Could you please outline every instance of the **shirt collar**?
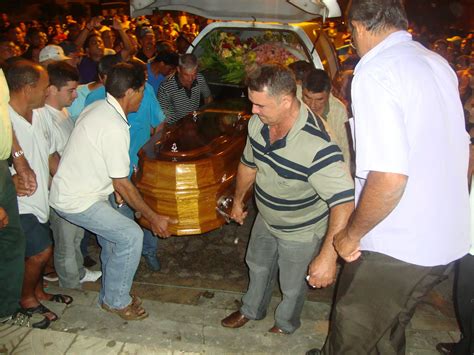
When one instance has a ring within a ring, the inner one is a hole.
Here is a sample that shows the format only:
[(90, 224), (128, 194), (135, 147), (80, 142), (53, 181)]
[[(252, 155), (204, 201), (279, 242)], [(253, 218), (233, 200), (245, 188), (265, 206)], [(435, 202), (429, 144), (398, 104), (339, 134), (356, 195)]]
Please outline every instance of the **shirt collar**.
[(293, 138), (303, 129), (306, 124), (308, 117), (309, 112), (309, 108), (302, 101), (298, 99), (299, 103), (300, 103), (300, 107), (297, 119), (290, 130), (286, 136), (288, 140)]
[(270, 145), (270, 138), (269, 129), (268, 125), (264, 124), (261, 130), (261, 134), (265, 141), (267, 150), (273, 150), (283, 148), (286, 146), (286, 142), (292, 139), (303, 129), (306, 124), (308, 118), (309, 110), (305, 104), (300, 100), (298, 99), (300, 106), (299, 112), (296, 120), (289, 132), (282, 138), (276, 141)]
[(106, 96), (106, 100), (108, 103), (110, 105), (115, 109), (118, 114), (122, 117), (124, 121), (128, 124), (127, 116), (126, 115), (121, 106), (114, 96), (107, 92)]
[(364, 55), (356, 66), (354, 70), (354, 75), (366, 64), (374, 57), (381, 52), (390, 47), (399, 43), (404, 42), (412, 41), (412, 36), (409, 32), (402, 30), (391, 33), (390, 35), (389, 35), (377, 45)]
[[(181, 83), (179, 79), (178, 73), (175, 73), (174, 75), (175, 81), (177, 85), (178, 89), (181, 89), (185, 87), (181, 84)], [(197, 84), (197, 79), (195, 79), (192, 84), (191, 87), (191, 88), (195, 87), (198, 83)], [(184, 89), (188, 90), (187, 88)]]

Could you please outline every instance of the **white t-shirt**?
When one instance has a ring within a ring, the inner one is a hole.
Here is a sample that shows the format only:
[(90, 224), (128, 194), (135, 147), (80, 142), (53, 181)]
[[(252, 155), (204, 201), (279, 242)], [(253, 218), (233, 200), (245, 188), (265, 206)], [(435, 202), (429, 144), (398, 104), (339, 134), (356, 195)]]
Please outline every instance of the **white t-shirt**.
[(71, 119), (69, 113), (66, 108), (59, 110), (47, 104), (42, 108), (37, 111), (46, 111), (50, 118), (53, 130), (54, 140), (56, 144), (56, 151), (62, 156), (67, 142), (71, 134), (74, 127), (74, 123)]
[(57, 210), (69, 213), (81, 213), (97, 202), (107, 200), (109, 194), (113, 192), (112, 178), (119, 178), (128, 177), (129, 171), (129, 147), (130, 143), (129, 128), (125, 113), (115, 98), (108, 93), (106, 100), (100, 100), (86, 107), (80, 115), (63, 154), (56, 174), (53, 179), (50, 194), (50, 205)]
[[(9, 105), (9, 112), (14, 130), (19, 143), (30, 166), (36, 175), (37, 185), (37, 189), (32, 196), (28, 196), (18, 197), (19, 210), (20, 214), (32, 214), (36, 216), (41, 223), (46, 223), (49, 218), (48, 193), (49, 171), (49, 155), (56, 151), (56, 145), (52, 131), (51, 119), (48, 112), (43, 110), (33, 110), (32, 123), (30, 124), (26, 119), (21, 116)], [(14, 168), (10, 168), (12, 175), (16, 174)]]

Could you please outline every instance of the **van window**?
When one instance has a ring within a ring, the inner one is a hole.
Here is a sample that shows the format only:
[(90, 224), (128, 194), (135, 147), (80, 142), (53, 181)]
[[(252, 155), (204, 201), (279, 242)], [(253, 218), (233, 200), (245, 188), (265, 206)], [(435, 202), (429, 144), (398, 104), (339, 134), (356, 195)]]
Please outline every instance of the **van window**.
[(297, 34), (291, 31), (279, 30), (274, 30), (231, 28), (223, 28), (212, 31), (198, 43), (193, 52), (199, 60), (201, 69), (210, 83), (222, 83), (240, 85), (244, 81), (246, 68), (253, 64), (278, 63), (284, 65), (288, 65), (295, 61), (302, 60), (310, 62), (310, 55)]

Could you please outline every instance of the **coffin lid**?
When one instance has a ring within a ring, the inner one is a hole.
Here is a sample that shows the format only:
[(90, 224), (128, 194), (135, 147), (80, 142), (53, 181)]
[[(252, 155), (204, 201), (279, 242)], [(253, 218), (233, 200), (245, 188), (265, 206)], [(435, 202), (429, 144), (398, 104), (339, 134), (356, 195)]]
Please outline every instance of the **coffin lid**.
[(336, 17), (341, 16), (341, 12), (337, 0), (131, 0), (131, 16), (151, 15), (154, 10), (168, 10), (183, 11), (211, 19), (220, 20), (259, 21), (268, 22), (295, 23), (309, 21), (317, 17)]

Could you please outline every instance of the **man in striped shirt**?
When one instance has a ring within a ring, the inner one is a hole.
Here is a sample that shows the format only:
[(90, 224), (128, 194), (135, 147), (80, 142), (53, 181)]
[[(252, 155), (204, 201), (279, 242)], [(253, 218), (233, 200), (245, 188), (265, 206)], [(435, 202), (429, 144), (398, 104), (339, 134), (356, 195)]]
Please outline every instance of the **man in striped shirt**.
[(203, 75), (197, 72), (198, 68), (197, 58), (192, 54), (186, 54), (180, 57), (177, 72), (161, 83), (158, 92), (158, 99), (169, 124), (174, 124), (188, 114), (198, 109), (200, 105), (202, 96), (204, 104), (209, 104), (212, 100), (211, 93)]
[(253, 227), (246, 257), (250, 280), (249, 287), (242, 300), (242, 307), (221, 322), (224, 327), (239, 328), (250, 320), (264, 319), (270, 301), (274, 282), (278, 276), (283, 297), (275, 312), (275, 324), (270, 332), (287, 334), (292, 333), (300, 326), (300, 316), (307, 288), (305, 276), (313, 287), (325, 287), (335, 282), (337, 254), (332, 243), (334, 235), (345, 226), (354, 206), (354, 186), (339, 147), (333, 143), (321, 123), (301, 101), (296, 98), (296, 84), (293, 74), (289, 69), (275, 65), (266, 65), (258, 68), (248, 76), (248, 91), (254, 115), (248, 125), (248, 139), (238, 170), (232, 217), (237, 222), (241, 224), (248, 213), (244, 211), (244, 195), (254, 183), (258, 214)]

